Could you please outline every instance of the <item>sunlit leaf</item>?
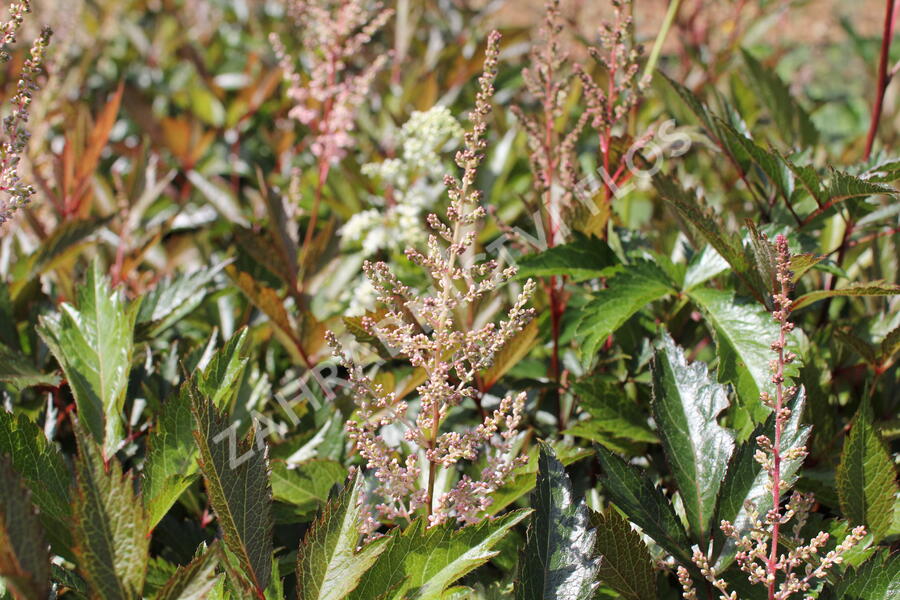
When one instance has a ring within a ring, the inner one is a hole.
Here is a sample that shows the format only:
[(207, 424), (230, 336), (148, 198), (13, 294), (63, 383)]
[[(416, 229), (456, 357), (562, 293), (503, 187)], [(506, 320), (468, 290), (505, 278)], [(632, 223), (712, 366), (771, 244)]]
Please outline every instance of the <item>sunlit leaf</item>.
[(895, 496), (898, 492), (895, 466), (887, 449), (874, 427), (871, 407), (868, 400), (862, 400), (849, 434), (845, 441), (836, 473), (837, 488), (842, 512), (852, 523), (865, 525), (876, 541), (881, 539), (891, 526)]
[(717, 423), (719, 416), (729, 405), (725, 388), (711, 380), (704, 364), (699, 362), (688, 363), (683, 351), (667, 333), (662, 339), (655, 353), (653, 365), (653, 411), (669, 466), (679, 489), (689, 524), (695, 539), (699, 541), (708, 539), (712, 526), (716, 500), (734, 445), (734, 434)]
[(575, 498), (569, 477), (549, 446), (541, 445), (537, 483), (531, 499), (533, 511), (527, 534), (525, 546), (519, 560), (515, 587), (517, 600), (542, 600), (552, 598), (565, 598), (573, 600), (589, 600), (597, 587), (596, 577), (599, 561), (594, 555), (595, 533), (591, 527), (587, 509), (584, 502)]

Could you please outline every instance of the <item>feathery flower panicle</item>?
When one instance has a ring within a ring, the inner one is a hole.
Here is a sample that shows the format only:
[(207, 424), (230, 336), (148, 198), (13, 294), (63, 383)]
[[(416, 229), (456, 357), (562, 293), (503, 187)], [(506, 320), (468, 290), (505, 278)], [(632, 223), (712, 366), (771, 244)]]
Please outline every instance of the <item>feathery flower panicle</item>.
[[(12, 112), (3, 119), (3, 139), (0, 143), (0, 225), (8, 221), (16, 210), (27, 204), (34, 193), (33, 187), (22, 181), (18, 171), (19, 164), (30, 137), (26, 125), (29, 118), (29, 108), (34, 92), (37, 88), (36, 79), (42, 66), (44, 53), (52, 32), (45, 27), (32, 45), (18, 78), (16, 94), (11, 98)], [(0, 63), (8, 62), (11, 58), (8, 47), (16, 42), (16, 36), (24, 20), (26, 14), (31, 11), (30, 2), (26, 0), (10, 3), (8, 20), (0, 24)]]
[[(364, 329), (425, 373), (425, 381), (417, 388), (419, 405), (415, 415), (406, 402), (365, 375), (362, 368), (344, 355), (333, 333), (328, 337), (343, 365), (348, 369), (357, 405), (356, 418), (345, 425), (351, 440), (379, 483), (375, 492), (383, 501), (375, 507), (381, 520), (391, 522), (425, 512), (432, 526), (453, 519), (466, 524), (482, 519), (491, 501), (490, 495), (524, 459), (510, 456), (526, 395), (508, 396), (476, 428), (463, 433), (441, 430), (452, 408), (479, 394), (473, 383), (477, 374), (491, 364), (494, 356), (535, 314), (525, 306), (535, 286), (529, 280), (503, 321), (468, 330), (456, 315), (515, 275), (515, 268), (500, 269), (495, 261), (476, 262), (470, 258), (479, 222), (485, 215), (480, 193), (472, 188), (485, 146), (484, 138), (496, 71), (500, 35), (494, 31), (488, 38), (484, 73), (480, 79), (475, 108), (470, 115), (473, 128), (464, 135), (465, 146), (456, 153), (456, 164), (464, 171), (460, 179), (448, 175), (445, 179), (450, 199), (446, 221), (432, 213), (427, 220), (436, 233), (428, 238), (426, 253), (408, 247), (406, 257), (429, 273), (435, 289), (426, 295), (403, 284), (384, 262), (367, 262), (363, 267), (388, 311), (382, 320), (363, 318)], [(450, 490), (442, 493), (437, 488), (438, 474), (450, 475), (461, 461), (472, 461), (484, 454), (487, 465), (476, 479), (464, 474)], [(388, 425), (401, 426), (405, 440), (414, 450), (403, 458), (401, 448), (391, 447), (381, 433)], [(371, 534), (379, 523), (371, 517), (363, 525), (364, 532)]]
[(605, 236), (605, 230), (611, 211), (611, 202), (614, 191), (632, 177), (633, 170), (630, 166), (630, 155), (648, 143), (652, 136), (651, 132), (646, 132), (630, 143), (631, 151), (619, 157), (616, 152), (616, 143), (620, 136), (626, 136), (625, 123), (630, 112), (639, 102), (650, 81), (649, 75), (639, 76), (639, 64), (644, 51), (641, 45), (632, 45), (634, 25), (631, 15), (631, 0), (612, 0), (616, 20), (605, 23), (600, 28), (600, 48), (589, 48), (590, 55), (602, 66), (606, 76), (605, 81), (596, 81), (582, 65), (576, 64), (574, 68), (583, 85), (589, 125), (598, 135), (603, 184), (603, 194), (598, 207), (590, 207), (599, 235)]
[(522, 77), (529, 95), (541, 106), (535, 115), (528, 114), (519, 105), (510, 108), (526, 132), (530, 152), (529, 157), (535, 191), (542, 204), (547, 242), (550, 247), (563, 242), (563, 213), (570, 207), (578, 176), (578, 169), (575, 151), (576, 143), (591, 115), (590, 111), (584, 111), (568, 132), (560, 132), (557, 123), (563, 115), (567, 99), (571, 92), (572, 74), (568, 66), (568, 53), (562, 49), (560, 39), (563, 29), (559, 0), (548, 0), (545, 4), (545, 20), (539, 32), (541, 42), (532, 49), (529, 62), (532, 66), (522, 70)]
[(639, 63), (643, 53), (643, 47), (639, 45), (631, 45), (634, 27), (630, 9), (631, 0), (612, 0), (616, 20), (602, 24), (600, 31), (600, 48), (593, 47), (589, 48), (590, 55), (603, 66), (607, 76), (605, 87), (594, 80), (582, 65), (576, 65), (575, 69), (585, 87), (586, 100), (591, 120), (590, 125), (600, 133), (607, 133), (626, 116), (629, 111), (637, 104), (649, 83), (649, 76), (639, 77)]
[[(753, 527), (744, 535), (730, 522), (722, 520), (721, 529), (725, 535), (735, 540), (738, 551), (736, 561), (751, 583), (766, 586), (769, 600), (786, 600), (795, 594), (808, 592), (816, 581), (824, 579), (832, 567), (843, 562), (843, 556), (867, 535), (863, 526), (856, 527), (832, 550), (821, 556), (821, 552), (828, 541), (829, 533), (821, 532), (806, 541), (800, 535), (815, 501), (812, 494), (793, 493), (784, 508), (780, 507), (782, 494), (788, 491), (790, 485), (781, 476), (784, 461), (802, 460), (807, 454), (806, 447), (782, 448), (782, 436), (785, 425), (792, 415), (789, 405), (798, 390), (793, 386), (785, 386), (785, 366), (797, 359), (796, 355), (787, 349), (787, 336), (793, 329), (793, 323), (789, 320), (793, 303), (790, 298), (793, 285), (793, 274), (790, 270), (791, 254), (786, 237), (778, 234), (774, 244), (776, 262), (772, 316), (779, 325), (779, 336), (770, 346), (776, 358), (771, 361), (771, 380), (775, 387), (774, 396), (762, 391), (761, 400), (775, 415), (774, 441), (763, 434), (755, 438), (759, 447), (754, 458), (769, 475), (768, 487), (772, 495), (772, 508), (762, 517), (752, 514)], [(720, 594), (720, 600), (738, 600), (737, 592), (728, 592), (726, 582), (720, 578), (703, 553), (696, 549), (692, 559), (703, 575)], [(697, 595), (687, 569), (680, 565), (678, 575), (685, 600), (695, 600)], [(779, 542), (790, 539), (792, 549), (786, 554), (779, 554)], [(786, 535), (781, 527), (794, 521), (792, 535)], [(796, 572), (802, 567), (802, 575)]]
[(350, 134), (354, 128), (356, 111), (365, 98), (375, 76), (386, 64), (388, 56), (384, 54), (378, 56), (360, 70), (353, 70), (352, 64), (359, 56), (363, 48), (386, 23), (394, 12), (377, 3), (371, 8), (367, 0), (287, 0), (287, 12), (303, 36), (305, 70), (310, 74), (307, 82), (297, 71), (280, 38), (272, 32), (269, 38), (289, 86), (287, 95), (296, 103), (288, 115), (312, 129), (314, 138), (310, 148), (313, 155), (332, 165), (340, 160), (353, 142)]

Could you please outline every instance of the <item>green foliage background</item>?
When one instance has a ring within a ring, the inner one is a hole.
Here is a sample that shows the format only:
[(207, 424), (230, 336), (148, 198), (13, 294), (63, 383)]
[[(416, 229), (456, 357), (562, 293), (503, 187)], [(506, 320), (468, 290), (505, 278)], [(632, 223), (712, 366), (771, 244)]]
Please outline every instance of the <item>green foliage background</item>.
[[(291, 106), (267, 34), (279, 33), (302, 71), (304, 48), (280, 1), (101, 0), (38, 4), (32, 21), (56, 26), (45, 78), (32, 107), (27, 177), (39, 193), (0, 233), (0, 598), (311, 599), (678, 598), (681, 592), (672, 567), (680, 563), (701, 580), (690, 554), (698, 545), (742, 599), (765, 598), (765, 590), (749, 588), (719, 522), (748, 523), (747, 500), (767, 510), (766, 474), (753, 459), (756, 437), (774, 426), (758, 395), (771, 387), (769, 365), (779, 325), (770, 318), (774, 257), (767, 238), (787, 234), (794, 255), (796, 328), (788, 345), (800, 358), (786, 374), (800, 388), (785, 434), (788, 444), (808, 446), (809, 457), (785, 465), (786, 479), (818, 500), (804, 533), (830, 532), (829, 550), (856, 524), (870, 533), (812, 593), (819, 598), (886, 600), (900, 594), (900, 500), (896, 477), (900, 428), (900, 212), (894, 106), (889, 102), (872, 159), (862, 157), (880, 42), (843, 21), (817, 57), (788, 38), (772, 46), (761, 33), (774, 24), (770, 2), (752, 3), (734, 36), (688, 37), (689, 20), (677, 20), (646, 95), (615, 132), (617, 149), (670, 118), (690, 147), (613, 201), (608, 222), (571, 214), (566, 243), (541, 251), (508, 245), (519, 267), (518, 280), (496, 298), (504, 306), (525, 278), (562, 279), (567, 300), (556, 341), (564, 377), (557, 382), (548, 367), (555, 350), (547, 289), (533, 299), (539, 315), (479, 377), (480, 399), (453, 410), (452, 425), (463, 432), (507, 392), (528, 392), (520, 451), (530, 458), (494, 496), (489, 519), (474, 525), (428, 527), (424, 517), (381, 527), (381, 538), (364, 544), (357, 533), (362, 501), (373, 480), (342, 430), (355, 407), (349, 390), (318, 385), (311, 373), (340, 373), (325, 342), (326, 329), (356, 337), (367, 363), (381, 365), (377, 382), (414, 402), (419, 375), (365, 334), (358, 315), (347, 315), (364, 258), (361, 246), (343, 240), (342, 224), (391, 192), (361, 166), (395, 156), (397, 132), (413, 111), (443, 104), (462, 122), (473, 104), (486, 34), (497, 18), (489, 8), (441, 0), (396, 3), (397, 14), (354, 61), (393, 51), (393, 64), (378, 75), (356, 118), (355, 144), (323, 183), (322, 210), (310, 244), (301, 246), (319, 181), (307, 129), (287, 117)], [(492, 213), (477, 241), (485, 251), (510, 227), (536, 237), (528, 140), (508, 107), (537, 108), (522, 86), (533, 30), (507, 27), (484, 165), (476, 183)], [(584, 134), (574, 148), (581, 174), (592, 173), (602, 161), (595, 134)], [(562, 130), (581, 116), (583, 91), (577, 79), (556, 123)], [(399, 251), (379, 251), (410, 286), (428, 285)], [(3, 96), (11, 98), (24, 50), (18, 44), (3, 76)], [(588, 40), (566, 37), (580, 61)], [(861, 65), (852, 82), (841, 76), (848, 60)], [(471, 319), (492, 319), (497, 307), (484, 305)], [(599, 81), (606, 76), (601, 64), (583, 61)], [(796, 68), (809, 62), (816, 73), (807, 81)]]

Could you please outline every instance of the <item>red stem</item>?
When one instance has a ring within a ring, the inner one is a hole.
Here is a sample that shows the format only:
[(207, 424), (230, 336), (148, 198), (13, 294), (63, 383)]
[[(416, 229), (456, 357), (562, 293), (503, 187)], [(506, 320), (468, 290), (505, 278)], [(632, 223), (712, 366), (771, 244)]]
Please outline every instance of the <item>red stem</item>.
[(894, 0), (887, 0), (886, 5), (884, 27), (879, 61), (878, 74), (877, 93), (872, 113), (863, 160), (869, 160), (877, 131), (883, 107), (885, 91), (890, 81), (888, 70), (889, 51), (892, 40), (896, 15)]

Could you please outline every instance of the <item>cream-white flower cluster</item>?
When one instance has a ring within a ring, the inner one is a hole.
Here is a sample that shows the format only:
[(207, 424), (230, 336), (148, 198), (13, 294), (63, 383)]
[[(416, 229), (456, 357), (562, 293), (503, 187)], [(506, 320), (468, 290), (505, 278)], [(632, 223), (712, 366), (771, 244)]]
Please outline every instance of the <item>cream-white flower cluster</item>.
[(345, 244), (359, 244), (365, 257), (369, 257), (383, 250), (401, 252), (407, 247), (421, 245), (426, 239), (424, 213), (431, 209), (444, 192), (442, 177), (444, 170), (442, 153), (458, 145), (464, 132), (447, 107), (436, 106), (424, 112), (416, 111), (402, 127), (398, 137), (399, 156), (387, 159), (379, 163), (369, 163), (363, 166), (362, 173), (379, 180), (387, 191), (386, 196), (373, 198), (374, 207), (356, 214), (348, 220), (341, 230)]

